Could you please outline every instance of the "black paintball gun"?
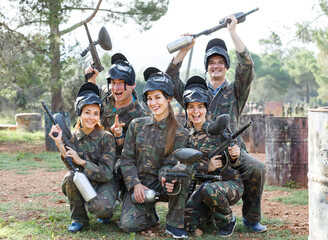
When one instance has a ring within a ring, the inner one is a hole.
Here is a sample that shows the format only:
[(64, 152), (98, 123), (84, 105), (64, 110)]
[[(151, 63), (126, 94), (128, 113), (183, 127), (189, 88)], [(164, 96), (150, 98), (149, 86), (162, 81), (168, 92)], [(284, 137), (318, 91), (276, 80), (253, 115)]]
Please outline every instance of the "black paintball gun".
[[(191, 44), (193, 38), (196, 38), (202, 35), (208, 35), (223, 28), (227, 27), (227, 23), (231, 22), (230, 18), (225, 22), (226, 17), (222, 19), (219, 21), (220, 24), (209, 29), (207, 29), (197, 34), (195, 34), (191, 36), (185, 36), (175, 41), (168, 44), (167, 43), (167, 48), (170, 54), (181, 49)], [(258, 10), (260, 8), (256, 8), (246, 13), (240, 12), (233, 14), (236, 18), (239, 24), (246, 20), (246, 16)]]
[[(98, 44), (105, 50), (109, 50), (108, 51), (112, 49), (112, 45), (110, 37), (105, 27), (103, 26), (100, 30), (98, 36), (98, 40), (96, 41), (92, 41), (86, 22), (84, 22), (84, 24), (88, 37), (89, 41), (89, 45), (81, 54), (82, 58), (83, 57), (90, 51), (92, 58), (93, 62), (92, 67), (98, 70), (98, 72), (103, 72), (104, 68), (101, 64), (96, 47), (97, 43)], [(85, 74), (85, 82), (87, 82), (90, 77), (94, 75), (94, 72), (90, 73)]]
[[(69, 157), (65, 157), (65, 159), (69, 164), (72, 168), (74, 172), (74, 176), (73, 179), (74, 183), (79, 190), (86, 202), (88, 202), (95, 198), (97, 194), (90, 182), (84, 173), (80, 172), (80, 170), (73, 165), (73, 160)], [(41, 102), (41, 103), (50, 119), (54, 125), (58, 124), (62, 131), (63, 132), (62, 137), (65, 149), (67, 150), (67, 146), (69, 146), (69, 140), (72, 136), (70, 131), (67, 126), (64, 120), (64, 116), (62, 114), (58, 113), (53, 116), (49, 109), (44, 101)], [(59, 135), (55, 132), (52, 136), (56, 137)]]

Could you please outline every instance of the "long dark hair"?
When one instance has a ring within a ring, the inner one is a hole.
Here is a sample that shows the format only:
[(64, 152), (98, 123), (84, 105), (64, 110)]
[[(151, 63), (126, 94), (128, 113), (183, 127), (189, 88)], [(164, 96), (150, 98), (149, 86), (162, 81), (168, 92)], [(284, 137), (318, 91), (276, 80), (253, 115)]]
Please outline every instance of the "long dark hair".
[(168, 103), (168, 106), (169, 114), (167, 118), (166, 124), (166, 128), (168, 131), (166, 143), (165, 152), (164, 152), (166, 156), (172, 153), (173, 152), (173, 148), (175, 136), (176, 134), (176, 130), (178, 126), (178, 122), (175, 117), (175, 114), (171, 105), (171, 103)]

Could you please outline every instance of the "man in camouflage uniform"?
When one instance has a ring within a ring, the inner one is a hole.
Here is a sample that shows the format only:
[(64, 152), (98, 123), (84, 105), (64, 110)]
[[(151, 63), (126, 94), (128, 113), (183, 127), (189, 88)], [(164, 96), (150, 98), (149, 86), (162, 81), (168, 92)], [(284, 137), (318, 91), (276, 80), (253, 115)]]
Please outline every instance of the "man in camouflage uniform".
[[(109, 221), (112, 216), (117, 196), (115, 189), (117, 185), (113, 178), (113, 173), (115, 153), (115, 141), (113, 136), (110, 132), (103, 130), (97, 123), (92, 130), (86, 126), (82, 126), (81, 122), (83, 118), (82, 111), (83, 107), (96, 104), (100, 106), (97, 113), (98, 119), (101, 114), (101, 107), (102, 103), (99, 94), (99, 89), (93, 83), (85, 83), (80, 89), (75, 105), (75, 109), (78, 116), (81, 116), (77, 125), (68, 144), (68, 150), (64, 149), (62, 141), (63, 132), (57, 125), (53, 126), (49, 135), (56, 143), (62, 154), (62, 159), (64, 163), (69, 170), (63, 179), (62, 188), (63, 193), (68, 197), (70, 208), (72, 223), (68, 228), (69, 231), (74, 232), (80, 231), (84, 227), (90, 224), (86, 208), (98, 218), (104, 221)], [(97, 194), (95, 198), (86, 203), (73, 180), (74, 174), (72, 167), (64, 156), (68, 156), (72, 158), (74, 167), (78, 169), (85, 174), (94, 188)], [(88, 107), (85, 115), (91, 115)], [(54, 137), (52, 132), (57, 132), (58, 136)], [(93, 115), (92, 119), (96, 119)]]
[[(121, 191), (121, 198), (123, 198), (125, 186), (120, 171), (120, 158), (123, 146), (125, 134), (131, 121), (135, 118), (146, 116), (144, 108), (142, 107), (137, 98), (137, 94), (134, 89), (136, 85), (135, 82), (135, 72), (132, 66), (123, 54), (117, 53), (112, 56), (111, 63), (112, 65), (109, 70), (107, 77), (107, 86), (103, 86), (100, 92), (100, 94), (103, 104), (103, 112), (101, 122), (104, 128), (109, 131), (112, 131), (116, 140), (116, 145), (115, 166), (114, 170), (115, 178), (119, 186), (118, 187)], [(98, 74), (97, 70), (90, 67), (86, 70), (86, 73), (96, 72), (88, 81), (96, 84), (96, 78)]]
[[(144, 191), (148, 189), (152, 189), (160, 193), (160, 201), (169, 201), (169, 210), (167, 214), (166, 219), (168, 233), (178, 238), (185, 237), (183, 213), (184, 215), (186, 196), (186, 183), (182, 182), (182, 190), (175, 194), (171, 195), (169, 190), (164, 192), (162, 184), (164, 184), (162, 174), (165, 169), (169, 169), (173, 167), (177, 164), (177, 160), (173, 157), (172, 152), (179, 148), (186, 147), (188, 132), (175, 119), (173, 137), (167, 137), (173, 124), (169, 124), (174, 117), (174, 113), (170, 104), (173, 93), (173, 85), (169, 77), (161, 72), (156, 72), (147, 77), (144, 72), (146, 82), (143, 92), (145, 102), (148, 102), (149, 107), (153, 114), (147, 117), (135, 119), (130, 123), (126, 136), (124, 147), (121, 157), (121, 169), (128, 192), (124, 200), (122, 208), (121, 220), (119, 227), (127, 232), (138, 232), (146, 229), (156, 224), (159, 220), (155, 209), (155, 203), (144, 203)], [(147, 92), (154, 92), (160, 90), (158, 95), (152, 100), (148, 100)], [(167, 141), (170, 141), (172, 145), (172, 150), (166, 154)], [(131, 198), (132, 192), (136, 198), (136, 202), (133, 202)], [(159, 99), (163, 100), (159, 104)], [(162, 115), (158, 114), (165, 113)]]
[[(212, 98), (208, 108), (208, 118), (216, 119), (221, 114), (229, 114), (231, 118), (230, 127), (234, 133), (237, 129), (238, 119), (242, 112), (250, 92), (251, 83), (254, 77), (253, 61), (248, 50), (235, 31), (237, 21), (234, 15), (229, 16), (231, 22), (226, 25), (235, 46), (237, 58), (239, 62), (236, 68), (235, 81), (229, 84), (224, 75), (230, 66), (230, 59), (224, 41), (220, 39), (213, 39), (209, 41), (206, 48), (204, 61), (206, 70), (209, 74), (210, 80), (208, 84), (209, 92)], [(263, 191), (265, 176), (265, 165), (255, 158), (248, 154), (246, 147), (241, 137), (238, 137), (238, 144), (242, 147), (241, 154), (241, 163), (236, 169), (241, 174), (244, 186), (243, 203), (243, 222), (245, 226), (256, 232), (264, 232), (267, 228), (259, 223), (261, 219), (261, 198)], [(179, 79), (179, 70), (182, 64), (183, 59), (196, 42), (194, 39), (192, 44), (180, 50), (169, 66), (166, 72), (171, 76), (175, 85), (175, 97), (181, 105), (184, 87), (184, 83)]]

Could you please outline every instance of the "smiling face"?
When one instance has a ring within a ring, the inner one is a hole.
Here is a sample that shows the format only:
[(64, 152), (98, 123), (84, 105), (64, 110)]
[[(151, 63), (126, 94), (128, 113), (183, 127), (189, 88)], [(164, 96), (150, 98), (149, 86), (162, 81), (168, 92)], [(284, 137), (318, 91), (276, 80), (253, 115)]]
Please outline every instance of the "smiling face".
[(157, 121), (159, 121), (167, 117), (169, 113), (169, 110), (168, 105), (171, 101), (171, 100), (166, 98), (161, 90), (155, 90), (153, 91), (147, 91), (147, 103), (149, 108), (152, 112), (153, 113), (156, 120)]
[(224, 57), (219, 55), (213, 55), (215, 56), (211, 56), (208, 61), (208, 73), (212, 81), (213, 80), (219, 80), (221, 81), (225, 79), (225, 75), (227, 70), (228, 70), (226, 67), (226, 63)]
[(187, 106), (187, 113), (189, 120), (193, 123), (194, 127), (198, 130), (200, 130), (206, 119), (206, 114), (207, 112), (205, 103), (203, 103), (195, 101), (196, 102), (189, 102)]
[(127, 85), (126, 83), (126, 91), (125, 88), (125, 82), (124, 80), (116, 79), (112, 79), (111, 82), (111, 90), (113, 95), (115, 99), (115, 101), (118, 105), (119, 106), (125, 106), (129, 105), (132, 101), (133, 97), (132, 96), (133, 89), (135, 88), (135, 84), (133, 85)]
[(80, 117), (82, 125), (82, 130), (87, 134), (92, 131), (98, 122), (100, 118), (100, 109), (99, 105), (95, 104), (87, 104), (89, 105), (85, 105), (82, 109), (82, 112)]

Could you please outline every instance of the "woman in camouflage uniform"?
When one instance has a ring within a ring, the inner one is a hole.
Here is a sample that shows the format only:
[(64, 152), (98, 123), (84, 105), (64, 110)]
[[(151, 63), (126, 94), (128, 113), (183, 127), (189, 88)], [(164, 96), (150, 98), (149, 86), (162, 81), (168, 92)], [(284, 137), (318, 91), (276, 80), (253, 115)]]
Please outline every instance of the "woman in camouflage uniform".
[[(213, 174), (222, 176), (222, 180), (213, 182), (208, 181), (203, 183), (197, 191), (193, 193), (187, 203), (185, 213), (185, 226), (187, 231), (193, 232), (199, 226), (203, 224), (208, 220), (213, 219), (219, 230), (217, 234), (220, 237), (226, 237), (231, 236), (236, 224), (236, 219), (231, 210), (230, 206), (238, 202), (243, 193), (243, 184), (238, 171), (231, 168), (231, 164), (236, 165), (238, 164), (240, 153), (240, 148), (236, 145), (227, 149), (229, 153), (226, 157), (226, 161), (222, 161), (222, 155), (213, 156), (210, 160), (207, 156), (223, 141), (224, 128), (216, 135), (210, 135), (207, 130), (210, 123), (206, 119), (207, 108), (210, 102), (210, 98), (205, 80), (199, 76), (194, 76), (187, 81), (183, 97), (190, 125), (190, 129), (189, 140), (187, 146), (198, 150), (202, 152), (203, 156), (198, 163), (195, 163), (192, 167), (202, 174)], [(223, 167), (223, 162), (228, 164)], [(230, 119), (228, 115), (225, 116)]]
[[(55, 141), (57, 146), (61, 153), (63, 161), (69, 170), (63, 179), (62, 190), (69, 200), (72, 223), (68, 228), (69, 231), (74, 232), (80, 231), (84, 227), (90, 224), (86, 208), (98, 218), (98, 222), (105, 223), (109, 223), (116, 202), (118, 189), (114, 189), (118, 186), (113, 181), (113, 172), (115, 152), (115, 141), (112, 134), (104, 130), (99, 121), (102, 110), (102, 103), (99, 97), (99, 91), (97, 86), (92, 83), (85, 83), (80, 89), (75, 104), (75, 108), (76, 112), (79, 117), (78, 122), (70, 140), (70, 145), (65, 148), (62, 141), (63, 133), (58, 124), (53, 126), (49, 135)], [(95, 198), (86, 203), (73, 181), (74, 173), (72, 168), (64, 156), (72, 158), (73, 165), (85, 174), (93, 186), (97, 194)], [(57, 137), (52, 136), (54, 132), (58, 133)]]
[[(177, 162), (172, 155), (172, 151), (186, 146), (188, 133), (177, 121), (170, 103), (172, 99), (173, 91), (173, 85), (169, 76), (155, 68), (147, 68), (144, 73), (146, 83), (143, 90), (143, 99), (147, 104), (152, 113), (150, 116), (134, 119), (130, 124), (125, 139), (121, 160), (121, 168), (123, 176), (128, 192), (125, 197), (122, 208), (120, 227), (126, 232), (137, 232), (148, 228), (156, 224), (159, 220), (155, 210), (155, 203), (144, 203), (145, 195), (145, 190), (152, 189), (160, 193), (160, 201), (169, 201), (169, 209), (166, 219), (166, 232), (176, 238), (184, 238), (188, 236), (184, 228), (184, 221), (183, 217), (186, 198), (185, 183), (181, 183), (184, 189), (177, 194), (170, 195), (174, 188), (175, 179), (172, 183), (165, 183), (166, 179), (161, 177), (162, 173), (165, 169), (169, 169), (175, 166)], [(132, 194), (134, 195), (135, 203), (131, 199)], [(163, 190), (164, 183), (166, 190)]]

